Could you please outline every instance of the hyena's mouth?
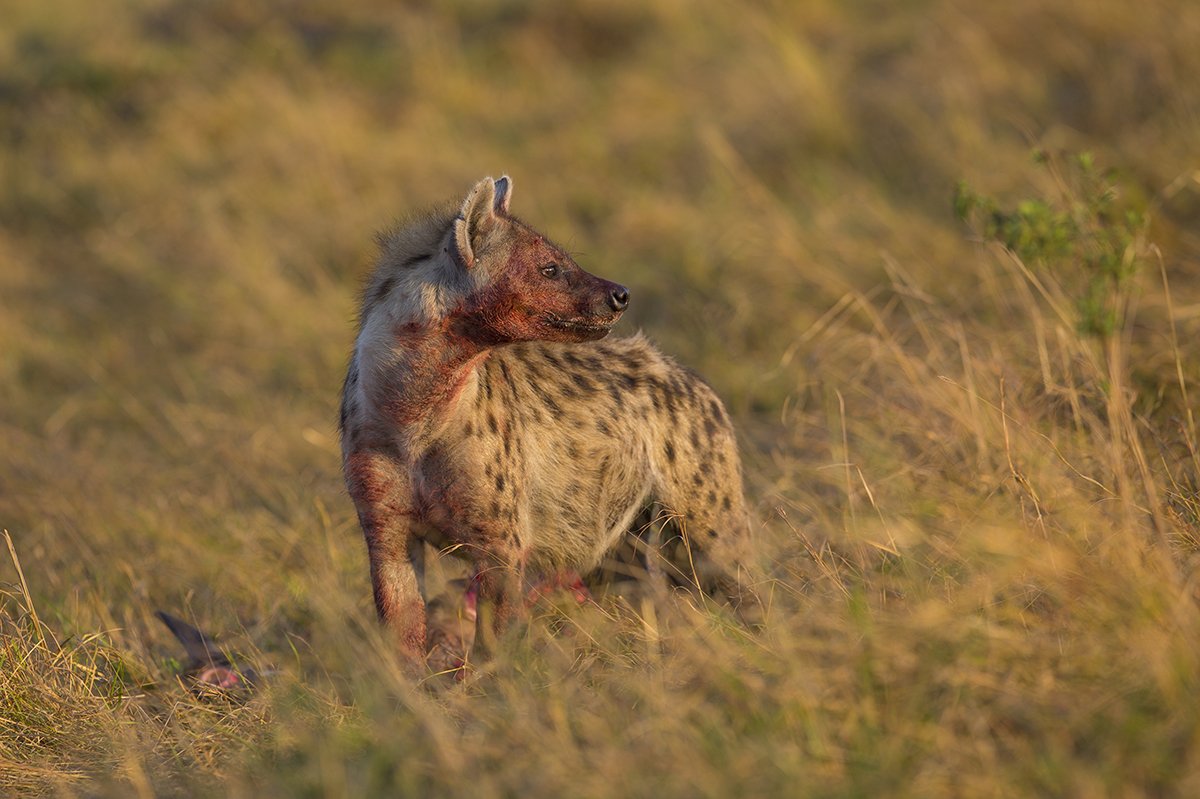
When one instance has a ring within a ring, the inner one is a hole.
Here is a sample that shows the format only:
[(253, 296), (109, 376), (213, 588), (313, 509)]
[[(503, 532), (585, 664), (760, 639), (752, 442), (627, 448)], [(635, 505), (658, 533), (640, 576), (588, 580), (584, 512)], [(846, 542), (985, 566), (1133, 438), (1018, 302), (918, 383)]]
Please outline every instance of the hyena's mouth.
[(615, 315), (605, 320), (573, 319), (565, 319), (553, 316), (548, 316), (544, 319), (548, 325), (559, 330), (581, 336), (598, 338), (608, 333), (619, 317)]

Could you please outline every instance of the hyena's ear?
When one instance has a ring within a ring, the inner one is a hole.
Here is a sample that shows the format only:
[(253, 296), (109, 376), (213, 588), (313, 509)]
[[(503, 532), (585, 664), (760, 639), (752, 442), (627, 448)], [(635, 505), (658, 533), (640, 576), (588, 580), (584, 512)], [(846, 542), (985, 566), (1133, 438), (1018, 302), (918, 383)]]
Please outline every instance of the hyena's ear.
[(455, 242), (462, 261), (469, 268), (474, 265), (479, 245), (495, 226), (499, 216), (507, 215), (512, 189), (512, 181), (505, 175), (495, 182), (490, 178), (485, 178), (475, 185), (463, 203), (454, 227)]
[(512, 192), (512, 183), (511, 179), (506, 175), (494, 181), (494, 185), (495, 193), (493, 205), (494, 211), (497, 215), (508, 215)]

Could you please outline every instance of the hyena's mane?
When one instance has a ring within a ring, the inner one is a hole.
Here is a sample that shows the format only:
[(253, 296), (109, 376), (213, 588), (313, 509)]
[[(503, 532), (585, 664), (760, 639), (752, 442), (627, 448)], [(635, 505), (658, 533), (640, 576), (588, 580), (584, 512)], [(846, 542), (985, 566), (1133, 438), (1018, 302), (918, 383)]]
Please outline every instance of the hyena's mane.
[(375, 236), (378, 252), (375, 265), (364, 284), (361, 292), (359, 320), (361, 325), (367, 324), (374, 310), (386, 307), (393, 322), (406, 320), (426, 322), (442, 317), (450, 306), (468, 289), (446, 246), (458, 210), (448, 204), (400, 221)]

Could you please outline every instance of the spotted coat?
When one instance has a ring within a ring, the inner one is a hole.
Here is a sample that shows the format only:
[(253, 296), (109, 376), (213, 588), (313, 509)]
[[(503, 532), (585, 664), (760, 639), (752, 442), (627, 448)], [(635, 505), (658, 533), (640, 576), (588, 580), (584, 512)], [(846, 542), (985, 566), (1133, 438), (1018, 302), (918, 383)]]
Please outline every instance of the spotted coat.
[(677, 516), (693, 545), (697, 575), (732, 595), (747, 527), (737, 446), (730, 419), (712, 388), (641, 337), (603, 340), (629, 301), (625, 288), (584, 272), (563, 250), (510, 214), (511, 180), (481, 180), (458, 209), (440, 210), (381, 237), (380, 262), (365, 287), (358, 334), (343, 389), (341, 420), (344, 475), (367, 541), (376, 608), (406, 659), (420, 662), (427, 647), (423, 582), (423, 542), (474, 563), (480, 603), (477, 641), (484, 643), (519, 611), (531, 575), (586, 573), (620, 542), (637, 513), (653, 501)]

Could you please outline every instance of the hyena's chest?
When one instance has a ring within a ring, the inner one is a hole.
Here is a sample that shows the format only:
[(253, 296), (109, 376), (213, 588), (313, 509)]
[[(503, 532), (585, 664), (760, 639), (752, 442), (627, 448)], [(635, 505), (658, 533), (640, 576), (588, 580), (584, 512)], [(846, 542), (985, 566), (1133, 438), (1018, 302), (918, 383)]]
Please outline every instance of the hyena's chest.
[(522, 459), (512, 454), (512, 443), (508, 445), (509, 456), (502, 441), (491, 441), (457, 430), (432, 443), (413, 466), (413, 488), (414, 504), (422, 535), (429, 543), (441, 547), (460, 545), (490, 545), (497, 541), (508, 541), (516, 546), (527, 503)]
[[(583, 448), (579, 458), (553, 458), (547, 468), (532, 470), (529, 514), (533, 531), (531, 538), (531, 563), (541, 563), (546, 568), (570, 568), (585, 571), (593, 567), (627, 530), (632, 519), (648, 500), (651, 488), (644, 460), (633, 443), (608, 440)], [(558, 451), (571, 452), (573, 448), (570, 437), (556, 442)]]
[(413, 466), (413, 493), (421, 537), (438, 548), (463, 547), (461, 554), (469, 555), (475, 546), (509, 548), (524, 555), (532, 568), (584, 567), (598, 559), (645, 499), (649, 486), (634, 454), (599, 445), (577, 452), (570, 439), (555, 435), (554, 429), (540, 429), (530, 438), (522, 438), (517, 425), (503, 438), (466, 434), (450, 435), (433, 443)]

